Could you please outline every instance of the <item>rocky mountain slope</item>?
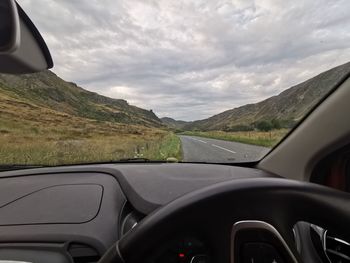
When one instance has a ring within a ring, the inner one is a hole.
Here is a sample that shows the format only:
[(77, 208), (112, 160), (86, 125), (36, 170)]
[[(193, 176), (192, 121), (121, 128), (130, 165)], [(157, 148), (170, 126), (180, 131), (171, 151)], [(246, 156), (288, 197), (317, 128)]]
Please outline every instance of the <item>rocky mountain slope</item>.
[(222, 112), (209, 118), (189, 123), (181, 127), (186, 130), (235, 130), (243, 130), (248, 127), (253, 125), (258, 122), (278, 120), (283, 125), (292, 125), (299, 120), (317, 104), (319, 100), (334, 88), (346, 76), (350, 74), (350, 62), (326, 71), (304, 82), (294, 86), (286, 90), (275, 96), (254, 104), (249, 104)]
[(119, 99), (112, 99), (84, 89), (73, 83), (64, 81), (51, 71), (46, 71), (38, 73), (23, 75), (14, 75), (0, 74), (0, 96), (7, 99), (1, 102), (15, 104), (19, 101), (43, 108), (47, 108), (54, 111), (64, 113), (69, 115), (101, 121), (108, 121), (127, 124), (141, 125), (149, 127), (165, 127), (162, 122), (152, 111), (139, 108), (135, 106), (129, 105), (127, 101)]

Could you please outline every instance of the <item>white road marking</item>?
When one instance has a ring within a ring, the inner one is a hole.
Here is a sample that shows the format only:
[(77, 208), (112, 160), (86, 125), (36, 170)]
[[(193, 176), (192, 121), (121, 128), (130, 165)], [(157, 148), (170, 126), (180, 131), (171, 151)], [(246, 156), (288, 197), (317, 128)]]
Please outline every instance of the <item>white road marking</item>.
[(191, 138), (192, 140), (201, 142), (206, 144), (207, 142), (199, 139), (193, 138)]
[(227, 151), (231, 153), (236, 153), (236, 152), (225, 148), (214, 144), (212, 144), (212, 146), (223, 150)]

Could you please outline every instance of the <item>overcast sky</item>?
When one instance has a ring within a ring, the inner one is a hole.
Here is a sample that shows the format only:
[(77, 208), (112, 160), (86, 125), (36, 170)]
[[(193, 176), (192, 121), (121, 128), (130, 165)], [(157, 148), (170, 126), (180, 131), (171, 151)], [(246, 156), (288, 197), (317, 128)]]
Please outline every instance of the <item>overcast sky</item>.
[(152, 109), (160, 117), (169, 116), (177, 119), (192, 120), (205, 118), (228, 109), (249, 103), (256, 102), (276, 94), (325, 70), (346, 62), (350, 61), (350, 0), (221, 0), (217, 1), (203, 0), (139, 0), (18, 0), (41, 32), (51, 51), (55, 65), (53, 71), (65, 80), (72, 81), (86, 89), (111, 97), (125, 99), (131, 104), (148, 109)]

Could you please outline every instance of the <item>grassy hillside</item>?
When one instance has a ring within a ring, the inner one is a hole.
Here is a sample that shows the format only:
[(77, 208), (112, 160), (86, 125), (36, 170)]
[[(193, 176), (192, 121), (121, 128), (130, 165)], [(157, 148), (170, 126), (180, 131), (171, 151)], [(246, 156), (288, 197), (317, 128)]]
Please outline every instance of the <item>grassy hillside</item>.
[(182, 128), (186, 130), (199, 130), (203, 131), (216, 130), (221, 130), (232, 131), (248, 129), (257, 123), (263, 121), (267, 121), (278, 120), (281, 125), (285, 127), (291, 126), (301, 119), (311, 108), (313, 108), (322, 97), (335, 87), (342, 78), (350, 73), (350, 62), (346, 64), (336, 67), (320, 74), (302, 83), (288, 89), (277, 95), (255, 104), (249, 104), (220, 113), (207, 119), (197, 121), (187, 124)]
[(73, 83), (65, 81), (50, 71), (45, 71), (39, 73), (23, 75), (14, 75), (0, 74), (0, 92), (14, 98), (19, 98), (30, 103), (75, 116), (80, 117), (99, 120), (130, 124), (138, 124), (149, 127), (164, 127), (161, 121), (153, 112), (129, 105), (125, 100), (115, 99), (109, 98), (83, 89)]
[(172, 133), (166, 130), (161, 122), (152, 112), (128, 105), (125, 101), (112, 99), (92, 93), (60, 79), (48, 71), (40, 74), (18, 76), (0, 75), (0, 164), (22, 164), (53, 165), (117, 160), (123, 158), (141, 157), (156, 160), (164, 160), (169, 157), (181, 158), (181, 146), (178, 138)]

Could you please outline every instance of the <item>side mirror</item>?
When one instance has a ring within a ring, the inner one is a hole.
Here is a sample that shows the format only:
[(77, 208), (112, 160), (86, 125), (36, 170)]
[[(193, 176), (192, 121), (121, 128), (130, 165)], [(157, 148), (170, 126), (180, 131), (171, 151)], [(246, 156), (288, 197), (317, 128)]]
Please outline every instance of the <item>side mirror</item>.
[(29, 18), (18, 4), (13, 0), (0, 0), (0, 73), (4, 73), (17, 74), (38, 72), (53, 67), (53, 62), (49, 51), (45, 42), (37, 29)]

